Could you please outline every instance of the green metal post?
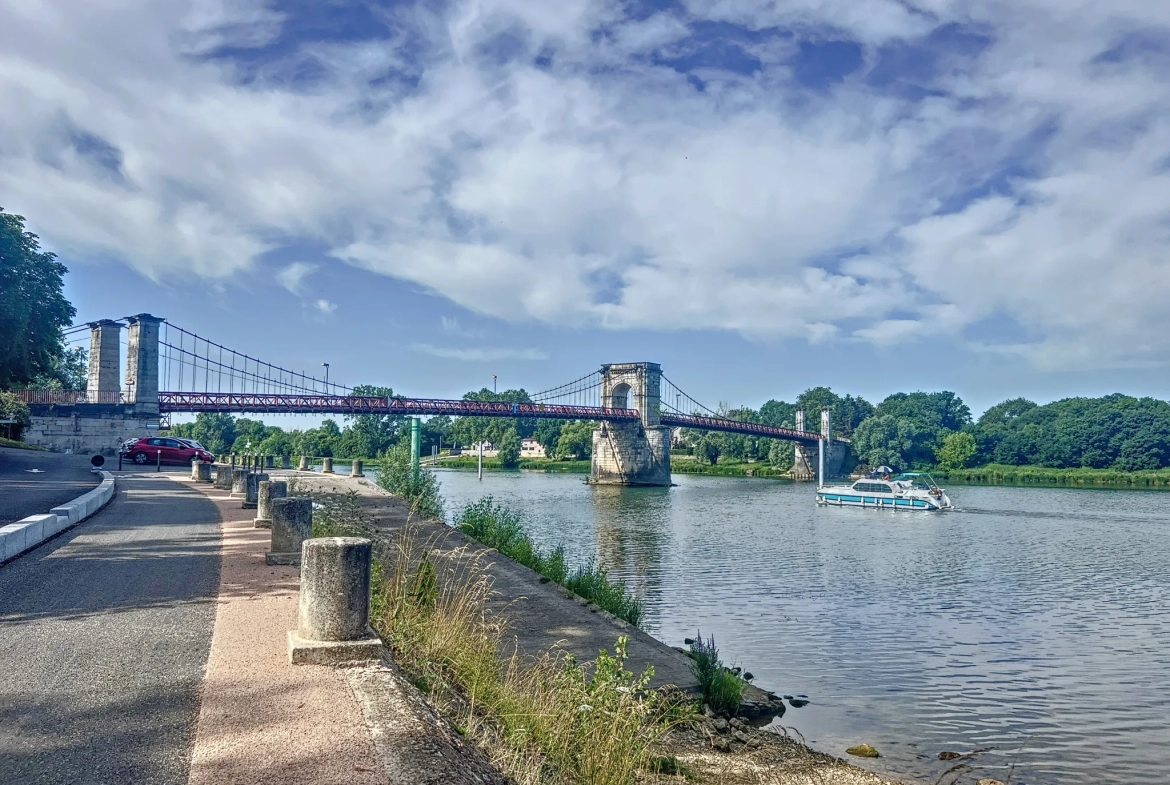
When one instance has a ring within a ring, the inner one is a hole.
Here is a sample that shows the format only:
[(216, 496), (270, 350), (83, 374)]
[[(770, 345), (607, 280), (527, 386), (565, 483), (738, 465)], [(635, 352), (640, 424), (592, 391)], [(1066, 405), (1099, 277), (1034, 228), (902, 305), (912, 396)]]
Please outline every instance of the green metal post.
[(411, 463), (414, 480), (418, 481), (420, 473), (420, 419), (416, 417), (411, 420)]

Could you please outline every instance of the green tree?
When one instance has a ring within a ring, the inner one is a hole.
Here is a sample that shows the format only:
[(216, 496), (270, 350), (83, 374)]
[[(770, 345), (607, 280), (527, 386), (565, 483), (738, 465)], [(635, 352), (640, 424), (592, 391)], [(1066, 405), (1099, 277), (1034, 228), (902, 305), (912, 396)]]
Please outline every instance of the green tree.
[(571, 421), (564, 424), (561, 429), (556, 444), (556, 456), (562, 458), (588, 459), (592, 456), (593, 431), (598, 427), (597, 423), (589, 421)]
[(201, 413), (196, 416), (195, 422), (190, 425), (190, 430), (186, 435), (199, 442), (210, 452), (214, 454), (221, 454), (231, 452), (236, 438), (236, 422), (232, 415), (225, 413)]
[[(347, 415), (345, 419), (346, 425), (344, 437), (338, 445), (339, 452), (344, 453), (345, 457), (360, 458), (372, 458), (380, 454), (398, 441), (403, 433), (409, 433), (409, 428), (405, 427), (406, 417), (375, 414)], [(354, 396), (393, 398), (392, 388), (371, 385), (358, 385), (353, 391)], [(429, 451), (429, 444), (424, 450)]]
[(872, 467), (887, 465), (895, 469), (904, 469), (910, 467), (918, 433), (915, 423), (905, 418), (899, 419), (887, 414), (873, 416), (861, 423), (852, 436), (852, 446), (859, 459)]
[(66, 350), (58, 357), (53, 360), (49, 370), (39, 374), (28, 384), (30, 388), (39, 389), (86, 390), (88, 383), (88, 349), (78, 346)]
[(944, 438), (942, 446), (938, 452), (938, 464), (945, 469), (959, 469), (967, 467), (977, 451), (976, 439), (969, 432), (954, 432), (949, 434)]
[(521, 439), (515, 429), (510, 429), (503, 436), (498, 445), (499, 450), (498, 455), (501, 466), (506, 469), (511, 469), (516, 468), (519, 464), (521, 445)]
[(63, 277), (67, 270), (52, 253), (40, 251), (37, 235), (25, 231), (23, 217), (7, 213), (0, 209), (0, 337), (0, 390), (32, 381), (39, 375), (51, 375), (58, 366), (64, 352), (62, 329), (70, 325), (76, 311), (63, 295)]
[(768, 452), (768, 460), (772, 467), (784, 471), (791, 469), (795, 462), (795, 445), (791, 442), (780, 440), (772, 440)]
[(547, 456), (551, 457), (558, 454), (558, 445), (565, 422), (559, 420), (541, 419), (537, 421), (533, 436), (545, 449)]
[(0, 426), (9, 439), (19, 439), (21, 430), (31, 424), (30, 410), (23, 400), (12, 393), (0, 391), (0, 420), (10, 420), (15, 422)]

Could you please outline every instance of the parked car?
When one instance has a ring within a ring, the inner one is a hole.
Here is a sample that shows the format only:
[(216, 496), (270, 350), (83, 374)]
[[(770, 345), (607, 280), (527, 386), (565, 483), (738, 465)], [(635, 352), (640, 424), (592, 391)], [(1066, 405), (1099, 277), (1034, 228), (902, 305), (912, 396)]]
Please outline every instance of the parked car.
[(215, 460), (212, 455), (200, 447), (194, 447), (185, 440), (169, 437), (146, 437), (123, 443), (122, 454), (138, 465), (146, 465), (158, 462), (170, 464), (182, 464), (189, 465), (194, 458), (208, 462)]

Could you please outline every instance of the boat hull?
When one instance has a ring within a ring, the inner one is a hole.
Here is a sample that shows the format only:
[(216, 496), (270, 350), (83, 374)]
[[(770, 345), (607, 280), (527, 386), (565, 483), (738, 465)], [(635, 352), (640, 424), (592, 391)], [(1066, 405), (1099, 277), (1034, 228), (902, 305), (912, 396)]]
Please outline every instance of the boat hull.
[(900, 497), (860, 493), (848, 488), (843, 490), (825, 489), (817, 491), (817, 503), (829, 506), (841, 506), (908, 511), (919, 511), (926, 512), (953, 509), (945, 494), (941, 499), (913, 497)]

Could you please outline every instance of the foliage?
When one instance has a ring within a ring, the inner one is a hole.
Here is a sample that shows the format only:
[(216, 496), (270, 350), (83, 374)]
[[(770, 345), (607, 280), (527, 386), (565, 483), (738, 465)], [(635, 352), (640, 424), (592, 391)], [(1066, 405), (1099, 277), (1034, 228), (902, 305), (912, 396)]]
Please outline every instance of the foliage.
[(29, 407), (22, 400), (12, 393), (0, 391), (0, 420), (14, 420), (15, 424), (2, 426), (7, 437), (19, 439), (20, 430), (31, 424)]
[(210, 452), (214, 454), (228, 453), (232, 450), (236, 437), (236, 419), (229, 414), (223, 413), (199, 413), (193, 423), (182, 424), (172, 427), (172, 433), (176, 436), (190, 438), (199, 442)]
[(583, 666), (569, 656), (550, 652), (534, 660), (517, 655), (502, 659), (505, 624), (486, 610), (491, 585), (484, 573), (438, 563), (406, 534), (376, 573), (373, 623), (380, 634), (392, 643), (396, 664), (440, 706), (451, 706), (459, 713), (458, 724), (517, 783), (587, 783), (599, 785), (629, 785), (650, 762), (649, 746), (666, 730), (679, 709), (674, 699), (648, 688), (653, 668), (636, 675), (626, 669), (627, 638), (618, 638), (613, 655), (603, 650), (591, 666)]
[(732, 715), (737, 714), (746, 688), (746, 681), (738, 673), (725, 667), (721, 660), (712, 635), (706, 642), (699, 631), (695, 639), (688, 639), (688, 643), (691, 668), (701, 688), (704, 702), (717, 712)]
[(525, 530), (520, 516), (515, 512), (495, 502), (490, 495), (464, 508), (457, 519), (461, 531), (480, 542), (574, 592), (616, 616), (634, 625), (640, 622), (644, 610), (640, 601), (627, 593), (625, 582), (609, 580), (608, 572), (591, 561), (569, 574), (566, 565), (563, 547), (558, 547), (547, 554), (540, 553)]
[(380, 487), (406, 501), (410, 507), (411, 513), (438, 520), (443, 520), (443, 505), (437, 477), (430, 471), (420, 467), (416, 477), (412, 464), (410, 446), (406, 443), (400, 443), (386, 451), (380, 459), (377, 480)]
[(769, 449), (768, 456), (768, 462), (773, 468), (783, 471), (787, 471), (791, 469), (795, 463), (795, 449), (792, 443), (780, 440), (773, 440)]
[(1036, 484), (1066, 486), (1170, 487), (1170, 469), (1164, 468), (1156, 470), (1128, 471), (1077, 467), (1061, 469), (1032, 466), (1015, 466), (999, 464), (990, 464), (976, 468), (951, 470), (939, 475), (939, 479), (944, 479), (951, 482), (1028, 485)]
[(62, 329), (70, 325), (76, 311), (63, 294), (63, 278), (68, 269), (51, 253), (41, 251), (37, 235), (25, 231), (23, 217), (0, 210), (0, 337), (0, 389), (30, 382), (40, 375), (52, 376), (59, 367), (64, 351)]
[(563, 424), (556, 445), (555, 456), (563, 458), (587, 459), (592, 457), (593, 433), (599, 424), (591, 421), (574, 421)]
[(955, 432), (949, 434), (944, 438), (942, 447), (938, 450), (938, 464), (945, 469), (960, 469), (966, 467), (977, 452), (977, 446), (974, 438), (969, 432)]
[(505, 432), (498, 445), (498, 458), (502, 467), (506, 469), (516, 469), (519, 463), (521, 447), (521, 440), (515, 429), (511, 429)]
[(33, 389), (87, 390), (88, 385), (88, 350), (80, 345), (63, 351), (61, 355), (52, 359), (49, 369), (37, 375), (27, 386)]
[(888, 465), (897, 470), (908, 468), (914, 454), (918, 430), (913, 422), (905, 418), (896, 418), (892, 415), (886, 414), (871, 417), (862, 423), (852, 435), (852, 447), (857, 456), (862, 462), (872, 466)]
[[(371, 457), (379, 455), (398, 441), (404, 430), (409, 431), (404, 417), (397, 416), (370, 414), (345, 417), (347, 425), (340, 437), (339, 444), (330, 444), (329, 448), (336, 451), (336, 457), (357, 458)], [(359, 385), (353, 389), (353, 395), (361, 396), (391, 398), (394, 394), (392, 388), (367, 385)], [(429, 452), (429, 444), (425, 449)]]

